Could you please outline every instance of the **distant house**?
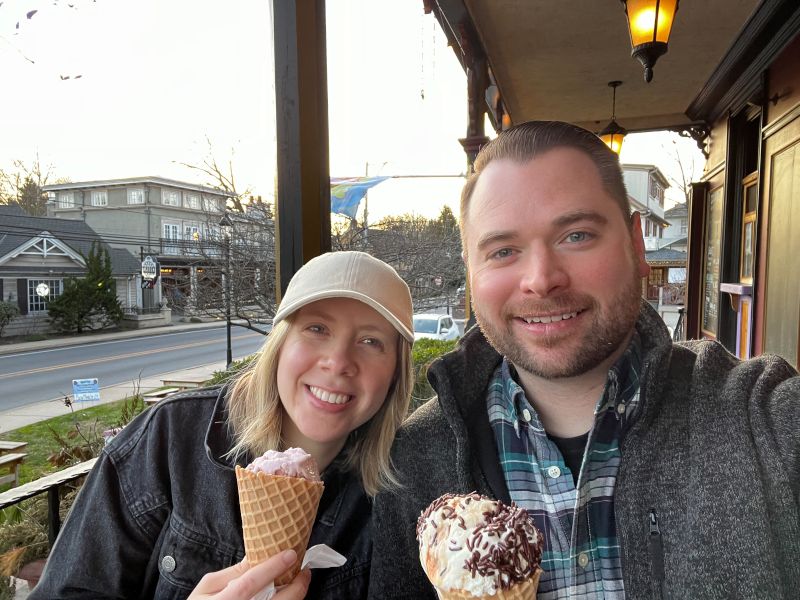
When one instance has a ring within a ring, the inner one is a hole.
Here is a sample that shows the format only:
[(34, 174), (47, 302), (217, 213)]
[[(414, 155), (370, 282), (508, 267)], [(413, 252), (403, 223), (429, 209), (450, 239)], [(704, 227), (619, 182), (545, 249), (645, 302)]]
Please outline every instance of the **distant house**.
[(686, 252), (687, 248), (688, 232), (688, 220), (689, 222), (688, 209), (686, 203), (680, 203), (665, 211), (664, 215), (670, 226), (667, 230), (662, 241), (661, 247)]
[[(64, 279), (73, 276), (80, 276), (86, 272), (84, 257), (95, 241), (101, 242), (109, 252), (118, 298), (131, 319), (135, 321), (141, 305), (141, 286), (140, 263), (128, 250), (106, 246), (98, 234), (84, 222), (44, 217), (32, 217), (16, 205), (0, 205), (0, 294), (3, 300), (17, 304), (21, 314), (5, 331), (4, 335), (20, 335), (48, 329), (47, 302), (63, 293)], [(151, 319), (158, 321), (160, 314)]]
[(661, 246), (661, 241), (665, 234), (665, 229), (671, 224), (665, 219), (664, 208), (664, 193), (670, 186), (665, 177), (655, 165), (623, 164), (622, 168), (623, 176), (632, 209), (638, 211), (641, 215), (642, 229), (646, 250), (658, 250)]
[(218, 246), (205, 247), (204, 240), (217, 239), (220, 234), (218, 224), (224, 212), (229, 194), (213, 188), (175, 180), (152, 176), (67, 183), (46, 186), (42, 189), (50, 196), (47, 215), (60, 219), (83, 220), (96, 231), (112, 247), (126, 249), (137, 256), (151, 255), (160, 263), (160, 285), (151, 290), (145, 290), (143, 301), (146, 308), (158, 306), (168, 295), (171, 302), (183, 303), (192, 296), (199, 272), (201, 278), (209, 264), (209, 255), (220, 254)]

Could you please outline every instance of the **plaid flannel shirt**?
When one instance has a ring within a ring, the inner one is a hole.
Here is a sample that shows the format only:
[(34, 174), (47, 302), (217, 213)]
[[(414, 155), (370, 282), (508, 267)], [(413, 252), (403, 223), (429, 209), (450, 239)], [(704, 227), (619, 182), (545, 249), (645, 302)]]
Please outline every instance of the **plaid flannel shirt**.
[(641, 343), (636, 332), (625, 354), (610, 368), (604, 392), (596, 405), (594, 424), (590, 432), (576, 488), (572, 475), (555, 443), (548, 438), (537, 413), (526, 397), (524, 391), (513, 379), (508, 361), (504, 359), (489, 381), (487, 401), (488, 413), (505, 479), (512, 501), (526, 509), (544, 538), (541, 579), (537, 596), (538, 600), (569, 599), (573, 600), (596, 599), (617, 600), (625, 597), (614, 510), (614, 489), (621, 456), (619, 448), (625, 430), (634, 417), (639, 405), (639, 374), (641, 370)]

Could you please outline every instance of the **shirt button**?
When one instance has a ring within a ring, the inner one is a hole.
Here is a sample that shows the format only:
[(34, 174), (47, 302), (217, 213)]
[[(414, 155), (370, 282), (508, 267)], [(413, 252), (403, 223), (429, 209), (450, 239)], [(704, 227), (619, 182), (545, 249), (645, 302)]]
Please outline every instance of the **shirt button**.
[(547, 471), (548, 476), (554, 479), (559, 477), (561, 474), (561, 470), (557, 465), (556, 467), (555, 465), (548, 468)]
[(626, 407), (624, 403), (620, 403), (617, 407), (617, 412), (621, 414), (625, 413), (626, 409)]
[(170, 573), (174, 571), (176, 567), (176, 563), (174, 557), (167, 555), (162, 558), (161, 565), (164, 572)]
[(587, 554), (588, 553), (583, 552), (578, 555), (578, 563), (582, 568), (586, 568), (589, 562), (589, 558)]
[(524, 409), (522, 412), (523, 419), (527, 422), (530, 422), (532, 417), (530, 412), (528, 409)]

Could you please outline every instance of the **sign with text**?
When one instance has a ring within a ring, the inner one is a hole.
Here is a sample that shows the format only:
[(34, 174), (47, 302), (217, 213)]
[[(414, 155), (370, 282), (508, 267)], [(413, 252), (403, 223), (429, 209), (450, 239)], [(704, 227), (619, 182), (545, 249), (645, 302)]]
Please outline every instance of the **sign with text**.
[(149, 281), (153, 281), (157, 278), (159, 271), (159, 266), (157, 261), (151, 256), (147, 256), (142, 260), (141, 267), (141, 274), (143, 279)]
[(76, 402), (99, 401), (100, 399), (99, 383), (97, 378), (89, 378), (85, 379), (72, 379), (73, 397), (73, 401)]

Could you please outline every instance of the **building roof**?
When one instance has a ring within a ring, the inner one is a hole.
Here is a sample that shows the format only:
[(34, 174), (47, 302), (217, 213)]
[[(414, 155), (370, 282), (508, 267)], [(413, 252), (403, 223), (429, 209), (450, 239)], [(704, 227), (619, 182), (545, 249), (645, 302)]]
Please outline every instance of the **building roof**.
[(83, 221), (46, 217), (38, 217), (30, 216), (16, 204), (0, 205), (0, 258), (13, 251), (26, 242), (46, 232), (51, 237), (65, 244), (78, 253), (87, 256), (94, 241), (100, 241), (109, 252), (113, 275), (129, 275), (139, 271), (140, 263), (128, 250), (109, 247), (96, 232)]
[(48, 185), (42, 187), (43, 192), (84, 189), (117, 187), (135, 185), (151, 184), (155, 185), (173, 187), (226, 197), (233, 197), (235, 194), (211, 187), (155, 176), (147, 176), (143, 177), (135, 177), (127, 178), (65, 183)]
[(646, 171), (656, 177), (665, 189), (671, 187), (667, 179), (657, 166), (650, 164), (641, 164), (625, 163), (620, 165), (623, 171), (628, 170), (635, 170)]
[(665, 211), (665, 218), (672, 218), (683, 217), (688, 216), (688, 208), (686, 202), (680, 203)]
[(687, 254), (688, 253), (667, 248), (663, 248), (655, 251), (649, 251), (645, 253), (646, 262), (651, 265), (672, 266), (686, 266), (687, 262)]

